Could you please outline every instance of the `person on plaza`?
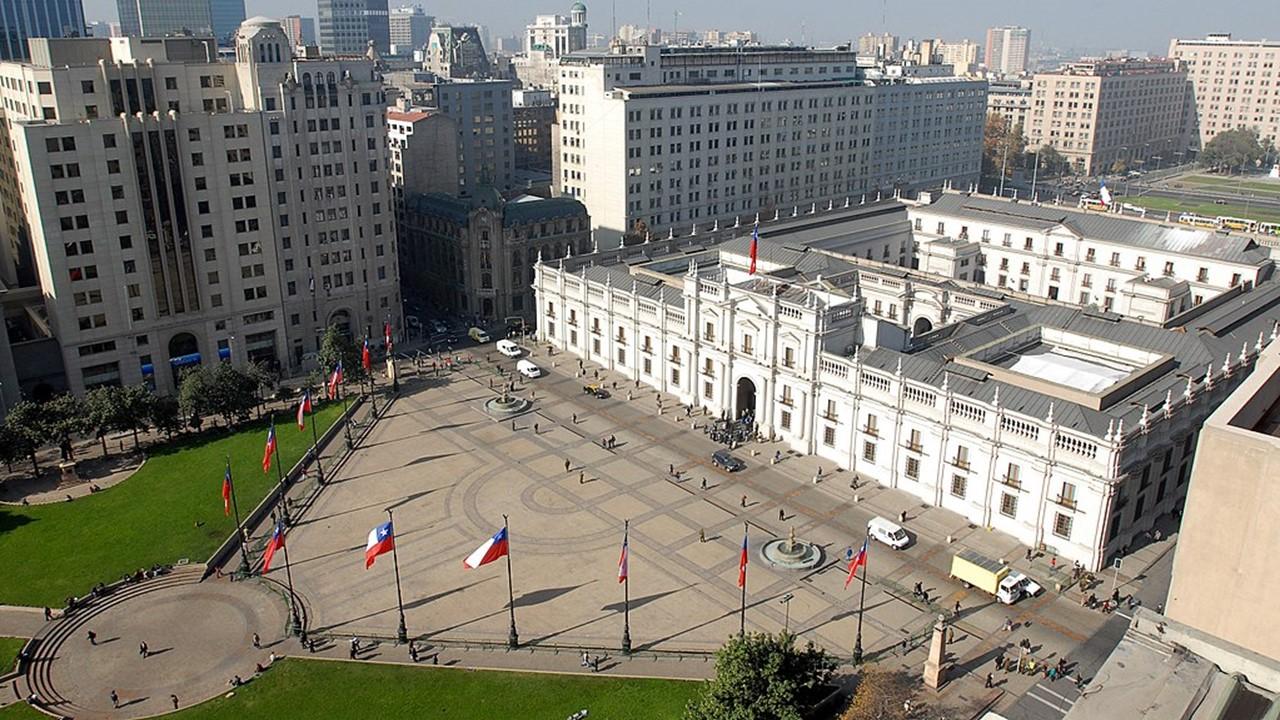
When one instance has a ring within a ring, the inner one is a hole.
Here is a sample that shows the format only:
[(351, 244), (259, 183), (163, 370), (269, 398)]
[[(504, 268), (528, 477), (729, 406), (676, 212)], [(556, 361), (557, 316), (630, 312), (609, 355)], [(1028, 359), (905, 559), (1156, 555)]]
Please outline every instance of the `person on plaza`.
[(1010, 633), (1013, 629), (1013, 623), (1011, 617), (1006, 617), (1003, 626), (1003, 630)]
[(53, 614), (51, 608), (45, 605), (44, 610), (44, 616), (46, 621), (51, 621), (53, 618)]
[(119, 700), (119, 696), (116, 690), (112, 689), (109, 696), (112, 703), (113, 708), (117, 709), (120, 707)]
[(140, 657), (146, 659), (149, 655), (149, 649), (147, 644), (145, 641), (139, 643), (139, 651)]
[(571, 462), (569, 459), (565, 459), (564, 464), (565, 469), (566, 473), (570, 472), (571, 466)]
[(785, 521), (786, 518), (784, 509), (780, 508), (779, 509), (778, 515), (779, 517), (779, 521)]
[(747, 495), (743, 494), (741, 500), (741, 507), (746, 508), (747, 506)]
[(350, 646), (349, 657), (355, 660), (360, 649), (359, 639), (353, 636), (350, 641)]
[(611, 449), (616, 447), (616, 435), (611, 434), (609, 440), (609, 444)]
[(987, 673), (985, 680), (985, 688), (989, 689), (994, 687), (993, 675), (991, 673)]
[(961, 613), (961, 603), (957, 600), (954, 605), (954, 609), (953, 613), (955, 617), (959, 617)]
[(87, 633), (87, 638), (92, 645), (96, 646), (97, 642), (96, 641), (97, 635), (94, 631), (90, 630)]
[(581, 656), (581, 667), (588, 667), (590, 662), (589, 657), (589, 653), (585, 650), (583, 650)]
[(237, 674), (229, 681), (229, 685), (234, 688), (238, 688), (244, 684), (244, 682), (241, 677)]
[(577, 423), (577, 416), (576, 412), (572, 414), (572, 423), (576, 425)]
[(259, 634), (255, 632), (252, 635), (252, 647), (255, 649), (260, 649), (262, 648)]
[(707, 479), (704, 477), (702, 477), (701, 482), (701, 488), (702, 490), (706, 490), (708, 486)]
[(1113, 602), (1118, 605), (1120, 601), (1120, 594), (1118, 588), (1113, 590), (1112, 597)]
[(179, 700), (177, 694), (171, 694), (170, 699), (173, 709), (177, 710), (179, 706)]
[(918, 598), (923, 595), (923, 590), (921, 582), (917, 581), (913, 588), (913, 596)]
[(585, 484), (585, 472), (580, 470), (579, 475), (579, 484)]

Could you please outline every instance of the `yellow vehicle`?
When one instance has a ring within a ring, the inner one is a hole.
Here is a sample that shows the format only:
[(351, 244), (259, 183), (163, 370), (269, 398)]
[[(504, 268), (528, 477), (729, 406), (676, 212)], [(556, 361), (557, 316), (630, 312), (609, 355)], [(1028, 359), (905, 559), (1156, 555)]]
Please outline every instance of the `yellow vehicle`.
[(468, 336), (476, 342), (481, 344), (490, 342), (490, 336), (482, 329), (478, 327), (473, 327), (469, 329)]
[(583, 386), (583, 390), (584, 394), (588, 394), (602, 399), (610, 397), (609, 391), (603, 387), (600, 383), (591, 383)]
[(1100, 199), (1083, 197), (1079, 202), (1079, 207), (1084, 210), (1091, 211), (1106, 212), (1108, 208), (1106, 204)]
[(1280, 236), (1280, 223), (1260, 223), (1257, 231), (1262, 234), (1267, 235), (1273, 235)]
[(1179, 216), (1177, 223), (1204, 229), (1218, 229), (1218, 219), (1198, 215), (1191, 213), (1184, 213)]
[(1220, 216), (1216, 218), (1219, 226), (1224, 229), (1238, 231), (1251, 231), (1255, 230), (1257, 223), (1253, 220), (1237, 218), (1225, 216)]
[(1042, 587), (1020, 572), (1012, 570), (1009, 566), (970, 550), (962, 550), (953, 557), (950, 575), (967, 587), (974, 587), (994, 596), (1002, 603), (1012, 605), (1024, 596), (1034, 596), (1041, 591)]

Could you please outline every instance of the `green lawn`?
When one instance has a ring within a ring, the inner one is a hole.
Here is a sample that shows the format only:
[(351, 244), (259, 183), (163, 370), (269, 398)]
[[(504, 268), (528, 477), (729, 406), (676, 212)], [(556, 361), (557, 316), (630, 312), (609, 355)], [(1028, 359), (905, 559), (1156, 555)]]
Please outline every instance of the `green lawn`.
[(1247, 208), (1242, 204), (1216, 205), (1212, 201), (1184, 200), (1163, 197), (1131, 195), (1116, 197), (1116, 202), (1127, 203), (1158, 211), (1173, 211), (1172, 221), (1176, 221), (1178, 213), (1189, 212), (1210, 217), (1226, 216), (1251, 219), (1263, 222), (1280, 222), (1280, 212), (1270, 209), (1262, 209), (1255, 205), (1251, 205)]
[(23, 638), (0, 637), (0, 676), (12, 670), (16, 667), (17, 655), (28, 640)]
[(1194, 175), (1173, 179), (1174, 183), (1182, 182), (1205, 186), (1211, 186), (1223, 190), (1247, 190), (1259, 193), (1280, 195), (1280, 181), (1254, 180), (1243, 180), (1226, 177), (1198, 175)]
[[(223, 515), (221, 491), (226, 455), (230, 455), (239, 508), (246, 515), (277, 482), (276, 472), (264, 474), (261, 465), (267, 423), (254, 423), (229, 436), (215, 431), (150, 449), (148, 462), (132, 477), (114, 487), (70, 502), (26, 507), (0, 506), (0, 603), (37, 606), (62, 606), (68, 595), (82, 595), (96, 583), (113, 581), (139, 568), (186, 558), (201, 563), (233, 532), (234, 520)], [(290, 411), (277, 415), (278, 444), (285, 468), (291, 467), (311, 444), (311, 428), (299, 432)], [(342, 405), (335, 402), (317, 408), (316, 417), (321, 433), (341, 414)]]
[(23, 702), (18, 702), (13, 704), (0, 708), (0, 720), (48, 720), (49, 717), (32, 708)]
[(685, 704), (700, 690), (700, 683), (662, 680), (613, 678), (588, 675), (560, 675), (395, 666), (295, 659), (281, 662), (230, 698), (218, 698), (176, 715), (181, 720), (237, 720), (248, 717), (285, 719), (312, 718), (366, 720), (370, 717), (410, 718), (415, 717), (467, 720), (513, 718), (562, 719), (581, 709), (589, 709), (589, 720), (674, 720), (680, 717)]

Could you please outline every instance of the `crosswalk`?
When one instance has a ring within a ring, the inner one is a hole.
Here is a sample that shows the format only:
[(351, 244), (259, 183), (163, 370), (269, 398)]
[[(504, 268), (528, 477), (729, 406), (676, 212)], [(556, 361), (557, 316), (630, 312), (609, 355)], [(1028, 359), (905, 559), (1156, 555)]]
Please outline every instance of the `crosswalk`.
[(1036, 701), (1050, 710), (1053, 715), (1048, 715), (1039, 712), (1034, 715), (1038, 718), (1053, 717), (1061, 717), (1066, 715), (1074, 704), (1075, 698), (1067, 697), (1043, 683), (1039, 683), (1030, 689), (1024, 696)]

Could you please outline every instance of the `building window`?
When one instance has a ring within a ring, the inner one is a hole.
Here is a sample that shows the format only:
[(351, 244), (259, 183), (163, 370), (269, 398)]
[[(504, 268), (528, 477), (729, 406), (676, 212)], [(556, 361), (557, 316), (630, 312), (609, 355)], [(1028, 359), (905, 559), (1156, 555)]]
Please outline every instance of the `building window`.
[(876, 444), (872, 442), (866, 441), (864, 445), (862, 457), (865, 462), (874, 463), (876, 458)]
[(1015, 518), (1017, 510), (1018, 498), (1015, 494), (1003, 493), (1001, 498), (1000, 509), (1001, 514), (1011, 518)]
[(709, 321), (705, 323), (704, 336), (704, 340), (708, 342), (714, 342), (715, 338), (714, 333), (714, 323)]
[(617, 360), (616, 360), (618, 364), (625, 364), (625, 349), (619, 348), (617, 351)]
[(834, 427), (830, 426), (826, 426), (824, 429), (823, 443), (829, 447), (834, 447), (835, 443), (835, 438), (836, 432)]
[(922, 448), (921, 441), (921, 432), (917, 429), (911, 429), (909, 432), (909, 436), (905, 446), (909, 450), (916, 452), (920, 452)]
[(753, 337), (749, 334), (744, 334), (742, 338), (742, 343), (741, 352), (748, 355), (753, 354)]
[(672, 368), (671, 373), (671, 384), (678, 386), (680, 383), (680, 370), (677, 368)]
[(1010, 462), (1007, 467), (1007, 472), (1005, 478), (1005, 483), (1016, 488), (1020, 486), (1020, 466)]
[(878, 437), (877, 416), (873, 414), (868, 414), (864, 431), (867, 434), (874, 437)]
[(1071, 515), (1063, 513), (1056, 513), (1054, 522), (1053, 531), (1054, 535), (1063, 539), (1070, 540), (1073, 518)]
[(652, 359), (647, 357), (643, 359), (643, 370), (644, 374), (648, 376), (652, 376)]
[(957, 446), (956, 453), (953, 463), (957, 468), (964, 470), (968, 470), (970, 467), (968, 448), (964, 446)]
[(966, 495), (967, 485), (967, 477), (957, 474), (952, 477), (951, 487), (950, 491), (952, 496), (960, 499), (964, 499)]
[(1065, 481), (1062, 485), (1061, 491), (1057, 499), (1058, 503), (1070, 508), (1075, 508), (1076, 504), (1076, 485)]
[(907, 478), (914, 480), (918, 480), (919, 476), (920, 463), (918, 458), (912, 457), (908, 457), (906, 460), (904, 472)]
[(791, 412), (788, 410), (782, 410), (780, 417), (780, 425), (785, 430), (790, 430), (791, 426)]
[(703, 397), (708, 400), (713, 399), (713, 383), (709, 381), (705, 381), (703, 391)]

